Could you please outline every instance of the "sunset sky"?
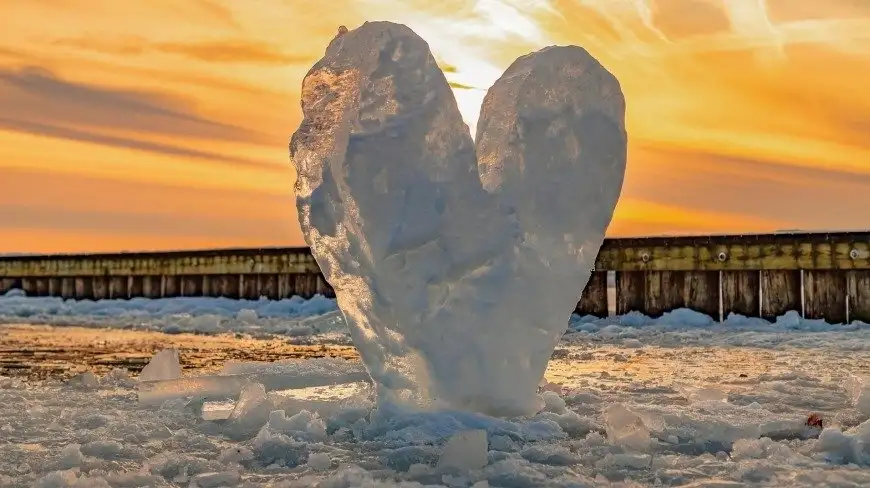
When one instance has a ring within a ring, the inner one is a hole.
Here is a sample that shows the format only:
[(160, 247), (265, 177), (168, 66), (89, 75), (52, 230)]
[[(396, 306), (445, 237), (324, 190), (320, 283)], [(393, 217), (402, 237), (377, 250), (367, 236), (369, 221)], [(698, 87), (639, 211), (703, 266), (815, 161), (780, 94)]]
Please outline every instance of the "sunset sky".
[(407, 24), (427, 40), (452, 83), (465, 120), (473, 127), (484, 92), (516, 57), (551, 44), (577, 44), (587, 49), (620, 79), (628, 104), (629, 157), (626, 181), (609, 236), (760, 232), (782, 229), (853, 229), (870, 227), (870, 0), (362, 0), (145, 0), (29, 0), (4, 3), (0, 29), (0, 252), (67, 252), (302, 244), (292, 194), (294, 176), (286, 145), (300, 120), (299, 93), (302, 78), (343, 23), (353, 29), (366, 20), (390, 20)]

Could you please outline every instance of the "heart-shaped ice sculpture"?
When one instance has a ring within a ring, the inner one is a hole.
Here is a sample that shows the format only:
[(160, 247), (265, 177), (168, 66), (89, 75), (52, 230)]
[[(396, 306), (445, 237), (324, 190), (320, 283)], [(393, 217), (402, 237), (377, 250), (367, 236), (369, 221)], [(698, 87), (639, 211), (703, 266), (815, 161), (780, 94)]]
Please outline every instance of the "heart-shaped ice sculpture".
[(517, 59), (487, 93), (482, 107), (475, 146), (446, 79), (425, 42), (405, 25), (372, 21), (336, 37), (304, 79), (302, 89), (303, 122), (290, 141), (291, 156), (297, 168), (297, 204), (303, 233), (326, 279), (333, 286), (357, 348), (383, 398), (434, 408), (454, 408), (496, 415), (532, 414), (541, 404), (535, 390), (589, 275), (622, 187), (626, 159), (625, 104), (618, 81), (581, 47), (550, 47)]

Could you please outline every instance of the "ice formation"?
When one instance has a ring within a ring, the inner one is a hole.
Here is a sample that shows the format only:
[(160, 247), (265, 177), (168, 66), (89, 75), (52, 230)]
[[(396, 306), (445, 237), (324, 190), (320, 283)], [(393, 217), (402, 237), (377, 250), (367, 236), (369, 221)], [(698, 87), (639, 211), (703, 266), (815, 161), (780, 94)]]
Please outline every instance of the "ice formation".
[(566, 328), (566, 322), (587, 280), (622, 187), (626, 159), (625, 104), (618, 81), (581, 47), (550, 47), (517, 59), (487, 93), (481, 112), (476, 145), (461, 117), (453, 94), (427, 43), (406, 26), (384, 22), (370, 22), (336, 37), (302, 82), (303, 121), (291, 140), (291, 155), (297, 170), (297, 205), (303, 232), (327, 280), (335, 289), (338, 302), (362, 359), (385, 399), (432, 407), (453, 408), (499, 415), (531, 414), (542, 406), (536, 391), (551, 353)]

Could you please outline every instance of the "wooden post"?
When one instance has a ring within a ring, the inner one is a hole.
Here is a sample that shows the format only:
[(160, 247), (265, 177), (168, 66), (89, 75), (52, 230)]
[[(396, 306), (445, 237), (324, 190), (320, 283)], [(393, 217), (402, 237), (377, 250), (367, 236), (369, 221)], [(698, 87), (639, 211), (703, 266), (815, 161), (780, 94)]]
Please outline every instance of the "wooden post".
[(61, 297), (64, 299), (76, 299), (76, 288), (75, 279), (71, 277), (62, 277), (61, 280)]
[(181, 288), (179, 276), (175, 275), (164, 275), (163, 290), (163, 297), (168, 298), (181, 296)]
[(128, 299), (129, 297), (128, 277), (118, 276), (112, 276), (108, 278), (108, 294), (111, 299)]
[(685, 286), (685, 273), (678, 271), (645, 271), (645, 305), (644, 307), (646, 315), (654, 318), (662, 316), (665, 313), (676, 309), (686, 307), (684, 290)]
[(199, 297), (203, 295), (201, 288), (202, 281), (202, 277), (197, 275), (183, 275), (179, 277), (181, 289), (180, 295), (187, 297)]
[(279, 298), (278, 291), (278, 279), (276, 274), (260, 274), (260, 285), (261, 283), (260, 295), (264, 296), (271, 300), (275, 300)]
[(15, 278), (0, 278), (0, 296), (8, 292), (13, 289), (15, 289), (18, 282)]
[(832, 324), (846, 323), (846, 307), (847, 285), (846, 272), (839, 270), (806, 270), (804, 274), (804, 282), (805, 316), (809, 319), (823, 319)]
[(846, 286), (849, 299), (849, 320), (870, 323), (870, 270), (865, 270), (850, 270), (846, 272), (847, 286)]
[(306, 298), (310, 298), (314, 296), (317, 292), (318, 288), (318, 275), (320, 274), (314, 273), (309, 273), (307, 276), (307, 286), (308, 294)]
[(75, 277), (75, 288), (74, 297), (78, 300), (95, 300), (94, 289), (94, 281), (92, 276)]
[(109, 297), (108, 282), (107, 277), (101, 275), (99, 276), (93, 276), (89, 278), (92, 284), (92, 291), (94, 300), (100, 300), (105, 299)]
[(284, 273), (277, 274), (277, 288), (278, 300), (288, 298), (287, 294), (290, 287), (288, 278), (288, 274)]
[(688, 271), (684, 272), (683, 302), (684, 306), (691, 309), (708, 315), (715, 320), (719, 320), (720, 314), (719, 271)]
[(62, 295), (61, 282), (62, 280), (59, 278), (53, 277), (48, 279), (48, 296), (55, 297), (59, 297)]
[(148, 277), (142, 276), (132, 276), (132, 275), (128, 277), (128, 293), (127, 295), (128, 299), (133, 298), (146, 297), (144, 288)]
[(752, 270), (744, 271), (722, 271), (722, 317), (727, 319), (728, 315), (732, 313), (750, 317), (759, 317), (759, 272)]
[(616, 315), (623, 315), (632, 311), (645, 312), (645, 276), (643, 271), (617, 271), (615, 279), (616, 297)]
[(763, 300), (762, 307), (762, 317), (773, 322), (777, 317), (789, 311), (801, 312), (801, 301), (800, 278), (801, 270), (797, 269), (787, 270), (763, 270), (760, 274)]
[[(596, 271), (591, 273), (589, 280), (581, 295), (574, 312), (580, 316), (591, 315), (602, 318), (607, 317), (607, 271)], [(318, 275), (318, 292), (321, 292), (321, 283), (326, 284), (322, 277)]]
[(21, 281), (21, 288), (27, 296), (35, 296), (36, 292), (36, 284), (34, 279), (25, 277)]

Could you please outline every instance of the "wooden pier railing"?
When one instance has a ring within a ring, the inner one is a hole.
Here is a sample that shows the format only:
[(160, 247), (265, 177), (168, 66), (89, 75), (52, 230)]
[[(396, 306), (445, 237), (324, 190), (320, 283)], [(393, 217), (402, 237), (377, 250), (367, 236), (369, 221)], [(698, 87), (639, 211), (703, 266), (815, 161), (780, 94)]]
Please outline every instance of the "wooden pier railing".
[[(576, 313), (605, 316), (614, 309), (616, 314), (638, 311), (654, 317), (678, 308), (690, 308), (718, 319), (733, 313), (770, 319), (793, 309), (808, 318), (822, 318), (834, 324), (857, 320), (870, 322), (870, 231), (858, 232), (661, 237), (606, 239), (596, 259), (595, 270), (577, 305)], [(0, 294), (17, 287), (29, 295), (84, 299), (196, 296), (280, 299), (298, 295), (306, 298), (316, 294), (333, 295), (307, 248), (262, 248), (166, 252), (0, 257)]]

